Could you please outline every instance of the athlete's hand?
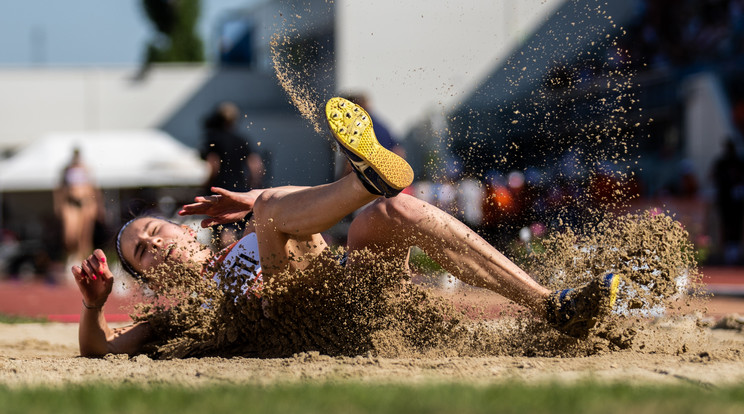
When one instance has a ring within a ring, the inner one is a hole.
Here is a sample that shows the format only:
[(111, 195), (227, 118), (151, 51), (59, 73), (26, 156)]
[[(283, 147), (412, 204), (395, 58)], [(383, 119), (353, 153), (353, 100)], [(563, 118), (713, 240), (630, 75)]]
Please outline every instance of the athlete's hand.
[(105, 303), (112, 290), (114, 278), (108, 266), (105, 255), (100, 249), (96, 249), (87, 259), (82, 262), (81, 266), (73, 266), (71, 270), (83, 297), (85, 304), (89, 307), (102, 307)]
[(243, 193), (233, 192), (217, 187), (210, 188), (216, 194), (208, 196), (199, 196), (195, 198), (195, 203), (186, 205), (177, 213), (182, 216), (191, 215), (206, 215), (210, 217), (201, 221), (201, 226), (205, 228), (214, 225), (232, 223), (242, 220), (247, 214), (251, 212), (256, 199), (264, 191), (259, 189)]

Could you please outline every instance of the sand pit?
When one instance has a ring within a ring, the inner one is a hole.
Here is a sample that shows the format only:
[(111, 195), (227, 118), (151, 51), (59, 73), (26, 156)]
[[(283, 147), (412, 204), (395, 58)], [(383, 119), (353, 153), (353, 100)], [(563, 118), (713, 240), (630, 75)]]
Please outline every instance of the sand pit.
[(0, 385), (12, 387), (35, 385), (62, 385), (92, 382), (114, 384), (168, 384), (196, 386), (218, 383), (227, 384), (269, 384), (304, 381), (323, 382), (353, 381), (390, 383), (455, 382), (478, 384), (520, 381), (527, 383), (554, 381), (565, 383), (587, 379), (607, 382), (693, 384), (708, 387), (744, 382), (744, 334), (741, 329), (727, 329), (697, 328), (692, 318), (651, 321), (653, 326), (642, 350), (638, 348), (583, 357), (556, 358), (499, 356), (493, 357), (446, 357), (384, 358), (371, 356), (331, 357), (314, 352), (300, 353), (287, 358), (260, 359), (248, 358), (196, 358), (169, 360), (155, 360), (143, 355), (132, 357), (110, 355), (102, 359), (77, 358), (77, 324), (0, 324)]
[[(57, 385), (91, 382), (153, 384), (166, 383), (189, 386), (223, 383), (267, 384), (304, 381), (349, 381), (403, 383), (452, 381), (472, 384), (519, 381), (529, 383), (592, 380), (632, 383), (688, 383), (707, 387), (744, 382), (744, 319), (732, 314), (716, 320), (707, 316), (709, 297), (684, 294), (678, 297), (674, 282), (681, 273), (690, 276), (689, 283), (697, 281), (694, 259), (679, 253), (688, 251), (686, 234), (665, 216), (627, 217), (587, 240), (568, 234), (546, 244), (555, 263), (544, 260), (531, 269), (536, 276), (558, 274), (572, 286), (586, 276), (586, 269), (606, 268), (608, 262), (615, 263), (612, 270), (623, 274), (626, 282), (638, 292), (649, 280), (654, 282), (647, 295), (621, 297), (629, 305), (612, 315), (586, 341), (566, 338), (493, 292), (472, 288), (445, 289), (405, 278), (397, 264), (373, 261), (377, 266), (350, 275), (334, 261), (316, 261), (324, 269), (324, 279), (296, 276), (265, 285), (259, 302), (214, 291), (207, 308), (190, 294), (180, 306), (149, 316), (150, 323), (166, 337), (140, 356), (108, 355), (100, 359), (78, 358), (77, 324), (0, 324), (0, 382), (6, 386)], [(644, 234), (664, 234), (666, 242), (649, 249)], [(589, 251), (581, 245), (587, 241), (594, 247)], [(573, 258), (570, 266), (562, 258)], [(616, 237), (627, 239), (617, 244)], [(690, 284), (683, 291), (692, 292)]]
[[(280, 282), (267, 281), (259, 301), (217, 291), (206, 300), (192, 301), (193, 295), (180, 296), (187, 300), (173, 311), (145, 315), (163, 339), (142, 356), (109, 355), (99, 359), (77, 358), (77, 325), (37, 324), (0, 325), (0, 384), (12, 387), (32, 385), (62, 385), (78, 383), (207, 385), (216, 383), (237, 384), (273, 384), (291, 382), (353, 381), (395, 383), (454, 382), (473, 384), (519, 382), (531, 383), (591, 380), (636, 384), (680, 383), (711, 387), (744, 382), (744, 322), (733, 314), (719, 323), (705, 319), (704, 305), (673, 298), (699, 280), (688, 235), (674, 220), (654, 213), (605, 222), (605, 212), (587, 209), (586, 229), (572, 228), (544, 241), (545, 253), (526, 258), (521, 262), (539, 282), (553, 289), (577, 285), (606, 272), (622, 274), (626, 283), (623, 312), (609, 326), (587, 340), (566, 339), (511, 305), (489, 311), (489, 305), (505, 302), (490, 295), (483, 301), (475, 291), (458, 298), (447, 298), (457, 312), (438, 301), (439, 294), (400, 283), (399, 269), (379, 267), (353, 278), (326, 262), (323, 279), (293, 275)], [(578, 116), (574, 121), (590, 139), (585, 147), (572, 141), (564, 143), (568, 154), (581, 154), (586, 166), (609, 162), (621, 166), (635, 161), (628, 119), (612, 115), (601, 125), (578, 125), (585, 120)], [(317, 132), (322, 132), (319, 105), (332, 91), (314, 89), (307, 79), (313, 62), (291, 65), (282, 50), (292, 48), (293, 32), (272, 40), (272, 56), (277, 78), (291, 100)], [(612, 69), (606, 77), (619, 102), (631, 96), (631, 74)], [(626, 199), (619, 189), (614, 200), (602, 200), (607, 210), (624, 207)], [(550, 141), (559, 139), (540, 124), (532, 128)], [(565, 227), (562, 221), (570, 212), (567, 206), (556, 214), (559, 229)], [(631, 179), (634, 173), (620, 168), (618, 182)], [(579, 209), (590, 205), (588, 198), (571, 202)], [(493, 162), (509, 166), (507, 151)], [(478, 312), (479, 321), (459, 319)], [(473, 312), (459, 313), (463, 301)], [(194, 291), (207, 292), (210, 287), (198, 286)], [(627, 108), (609, 108), (625, 114)], [(547, 158), (551, 149), (541, 149)], [(238, 279), (232, 286), (243, 286)]]

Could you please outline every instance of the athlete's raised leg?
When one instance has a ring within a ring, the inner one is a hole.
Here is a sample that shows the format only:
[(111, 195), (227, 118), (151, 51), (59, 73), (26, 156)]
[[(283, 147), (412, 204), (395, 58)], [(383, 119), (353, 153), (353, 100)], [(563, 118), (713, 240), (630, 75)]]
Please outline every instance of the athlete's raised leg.
[(375, 137), (370, 117), (363, 108), (341, 98), (333, 98), (326, 104), (326, 113), (330, 130), (339, 145), (351, 162), (357, 176), (350, 175), (330, 184), (300, 189), (289, 187), (266, 190), (257, 198), (253, 208), (255, 228), (258, 238), (264, 272), (281, 271), (290, 267), (302, 266), (301, 262), (291, 260), (298, 255), (320, 253), (326, 246), (318, 234), (336, 224), (344, 217), (380, 196), (393, 197), (413, 182), (413, 171), (406, 161), (380, 145)]
[(267, 274), (284, 271), (289, 268), (303, 269), (308, 260), (297, 260), (304, 257), (317, 255), (328, 246), (319, 233), (328, 229), (337, 223), (345, 216), (377, 198), (366, 190), (356, 177), (350, 175), (332, 183), (313, 187), (281, 187), (264, 190), (255, 200), (252, 220), (258, 240), (263, 272)]

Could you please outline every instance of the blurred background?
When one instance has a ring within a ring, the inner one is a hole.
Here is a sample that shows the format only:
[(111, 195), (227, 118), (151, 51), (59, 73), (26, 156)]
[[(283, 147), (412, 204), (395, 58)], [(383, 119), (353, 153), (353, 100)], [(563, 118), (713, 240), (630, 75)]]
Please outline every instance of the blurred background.
[[(702, 265), (735, 267), (744, 264), (742, 233), (744, 229), (744, 75), (744, 0), (589, 0), (457, 1), (193, 0), (65, 1), (18, 0), (0, 4), (0, 279), (68, 283), (67, 269), (93, 246), (108, 248), (119, 226), (134, 215), (149, 213), (172, 217), (178, 207), (204, 191), (211, 177), (209, 137), (221, 104), (229, 102), (239, 110), (230, 133), (244, 138), (251, 154), (260, 158), (261, 170), (250, 170), (252, 186), (321, 184), (337, 178), (344, 168), (328, 139), (291, 101), (298, 94), (320, 106), (331, 95), (363, 97), (377, 126), (385, 126), (390, 145), (413, 165), (418, 179), (407, 191), (452, 212), (502, 250), (518, 252), (556, 229), (590, 230), (605, 214), (646, 210), (672, 213), (688, 230)], [(329, 233), (342, 243), (343, 222)]]

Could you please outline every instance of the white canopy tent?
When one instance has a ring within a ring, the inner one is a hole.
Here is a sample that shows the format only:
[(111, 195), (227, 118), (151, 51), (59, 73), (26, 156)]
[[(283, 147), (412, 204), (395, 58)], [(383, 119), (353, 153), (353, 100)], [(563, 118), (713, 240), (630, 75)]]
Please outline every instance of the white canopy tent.
[(99, 131), (51, 133), (25, 147), (14, 156), (0, 164), (0, 192), (19, 191), (41, 191), (53, 189), (59, 184), (62, 170), (70, 160), (75, 148), (79, 148), (83, 162), (88, 166), (98, 186), (102, 188), (126, 188), (200, 185), (206, 180), (207, 166), (199, 157), (197, 151), (182, 144), (169, 135), (159, 130), (118, 131)]

